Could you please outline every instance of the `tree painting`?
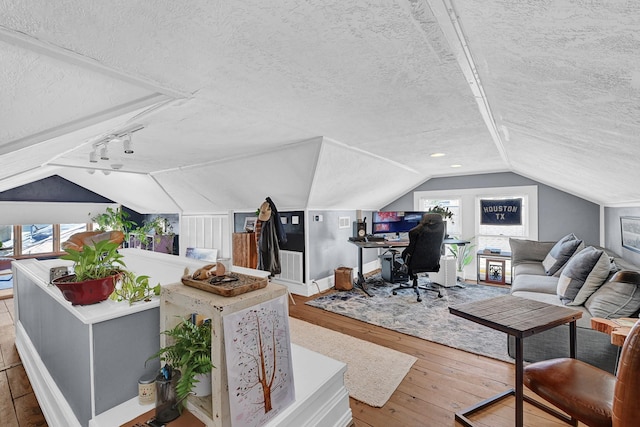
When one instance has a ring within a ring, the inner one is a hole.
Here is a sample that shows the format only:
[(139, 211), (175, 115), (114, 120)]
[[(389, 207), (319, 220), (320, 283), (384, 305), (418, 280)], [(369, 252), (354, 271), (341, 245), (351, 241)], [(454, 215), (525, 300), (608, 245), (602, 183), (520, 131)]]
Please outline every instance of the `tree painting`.
[(224, 332), (229, 385), (230, 405), (233, 425), (252, 426), (259, 426), (276, 415), (294, 399), (293, 378), (291, 359), (286, 298), (281, 297), (224, 317)]

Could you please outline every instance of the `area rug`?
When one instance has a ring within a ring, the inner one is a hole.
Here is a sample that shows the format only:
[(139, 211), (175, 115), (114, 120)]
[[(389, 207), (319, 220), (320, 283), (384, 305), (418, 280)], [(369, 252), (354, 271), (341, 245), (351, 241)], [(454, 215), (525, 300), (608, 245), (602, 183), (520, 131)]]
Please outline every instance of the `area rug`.
[(417, 359), (412, 356), (381, 346), (290, 317), (289, 320), (291, 341), (296, 344), (347, 364), (347, 370), (344, 378), (345, 386), (351, 397), (374, 407), (382, 407), (393, 393)]
[[(417, 302), (414, 290), (403, 290), (392, 296), (392, 288), (396, 286), (386, 282), (375, 276), (367, 281), (368, 289), (373, 296), (369, 297), (360, 290), (355, 288), (350, 291), (332, 293), (309, 301), (306, 304), (372, 324), (458, 349), (505, 361), (514, 362), (507, 354), (507, 339), (506, 334), (450, 314), (448, 306), (476, 301), (507, 294), (509, 288), (471, 284), (466, 284), (464, 288), (455, 287), (442, 288), (443, 298), (438, 298), (436, 292), (426, 292), (421, 290), (422, 302)], [(421, 277), (419, 284), (427, 284), (427, 280)]]

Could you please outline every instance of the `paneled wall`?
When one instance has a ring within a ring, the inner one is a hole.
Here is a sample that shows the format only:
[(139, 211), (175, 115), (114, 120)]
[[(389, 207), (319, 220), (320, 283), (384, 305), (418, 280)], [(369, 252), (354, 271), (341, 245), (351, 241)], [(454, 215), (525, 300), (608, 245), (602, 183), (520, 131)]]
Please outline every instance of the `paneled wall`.
[(218, 258), (231, 258), (232, 254), (231, 247), (231, 236), (232, 228), (227, 214), (213, 214), (211, 215), (182, 215), (180, 223), (180, 255), (184, 256), (188, 247), (212, 249), (218, 249)]

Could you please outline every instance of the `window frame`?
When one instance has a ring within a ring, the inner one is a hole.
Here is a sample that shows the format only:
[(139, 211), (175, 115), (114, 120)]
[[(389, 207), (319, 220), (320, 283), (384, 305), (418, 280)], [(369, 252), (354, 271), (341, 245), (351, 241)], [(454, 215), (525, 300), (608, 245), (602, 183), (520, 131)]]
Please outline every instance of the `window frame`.
[[(52, 257), (56, 257), (64, 254), (66, 252), (61, 249), (61, 228), (59, 223), (52, 223), (52, 244), (53, 252), (42, 252), (30, 254), (25, 254), (23, 251), (23, 242), (22, 238), (23, 224), (13, 224), (13, 254), (5, 256), (17, 259), (41, 258)], [(86, 225), (86, 231), (92, 231), (94, 228), (94, 224), (90, 222), (86, 223), (81, 223)]]

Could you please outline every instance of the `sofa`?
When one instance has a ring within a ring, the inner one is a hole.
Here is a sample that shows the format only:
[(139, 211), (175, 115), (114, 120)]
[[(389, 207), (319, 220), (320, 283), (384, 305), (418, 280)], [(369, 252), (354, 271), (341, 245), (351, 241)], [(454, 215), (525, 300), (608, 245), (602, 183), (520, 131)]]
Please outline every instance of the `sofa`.
[[(512, 258), (512, 278), (511, 295), (568, 307), (582, 312), (582, 318), (577, 321), (577, 358), (611, 373), (615, 372), (619, 348), (611, 344), (609, 335), (591, 329), (591, 317), (617, 318), (622, 317), (637, 317), (640, 310), (640, 268), (604, 248), (586, 245), (575, 235), (570, 234), (555, 242), (541, 242), (529, 240), (510, 239)], [(569, 356), (569, 325), (564, 325), (526, 338), (523, 342), (525, 361), (530, 362)], [(508, 350), (511, 357), (515, 357), (515, 339), (508, 336)]]

